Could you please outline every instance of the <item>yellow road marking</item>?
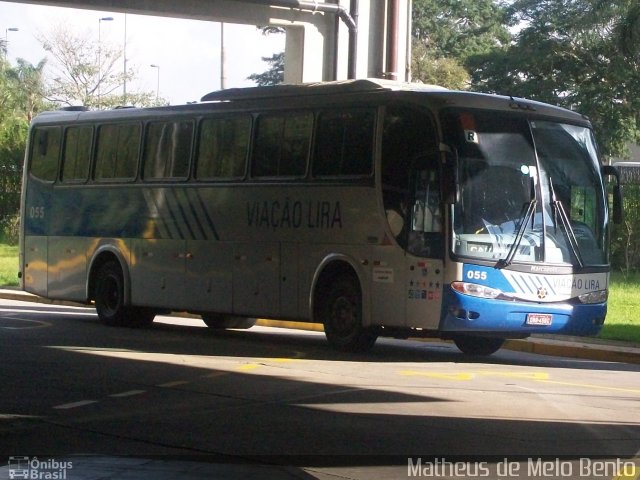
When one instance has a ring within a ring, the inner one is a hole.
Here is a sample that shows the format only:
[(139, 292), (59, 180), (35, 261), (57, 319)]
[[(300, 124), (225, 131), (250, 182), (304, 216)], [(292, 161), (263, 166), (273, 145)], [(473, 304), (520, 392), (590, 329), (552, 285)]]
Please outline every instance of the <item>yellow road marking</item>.
[(501, 372), (485, 371), (481, 371), (476, 374), (483, 376), (496, 376), (510, 378), (514, 378), (529, 379), (539, 381), (546, 380), (549, 378), (549, 374), (545, 372)]
[(596, 389), (629, 393), (640, 394), (640, 389), (627, 388), (621, 387), (613, 387), (590, 384), (551, 380), (548, 372), (516, 372), (494, 371), (461, 372), (455, 373), (424, 372), (408, 370), (403, 370), (398, 373), (403, 376), (418, 376), (436, 379), (456, 381), (468, 381), (480, 377), (491, 377), (489, 376), (529, 380), (536, 382), (546, 383), (592, 389)]
[(251, 364), (246, 364), (236, 367), (236, 370), (245, 371), (251, 371), (256, 369), (260, 367), (261, 365), (253, 363)]
[(433, 372), (424, 372), (412, 371), (408, 370), (406, 371), (401, 371), (400, 374), (404, 376), (422, 376), (430, 378), (450, 380), (459, 381), (465, 381), (473, 379), (473, 373), (465, 373), (449, 374)]
[(557, 384), (561, 385), (588, 388), (604, 390), (612, 391), (616, 391), (630, 393), (635, 393), (640, 394), (640, 389), (636, 389), (616, 387), (611, 387), (589, 384), (585, 384), (569, 382), (548, 380), (539, 380), (540, 382), (547, 383)]

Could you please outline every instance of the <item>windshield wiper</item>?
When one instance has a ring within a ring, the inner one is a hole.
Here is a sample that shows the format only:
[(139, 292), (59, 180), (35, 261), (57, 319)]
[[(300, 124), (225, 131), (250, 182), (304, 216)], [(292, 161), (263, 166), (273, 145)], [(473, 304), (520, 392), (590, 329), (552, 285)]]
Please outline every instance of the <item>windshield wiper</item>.
[(572, 252), (576, 259), (580, 267), (584, 267), (584, 262), (576, 236), (564, 207), (561, 201), (557, 199), (551, 177), (549, 177), (549, 185), (551, 197), (551, 205), (553, 208), (553, 212), (554, 228), (557, 229), (558, 217), (567, 235), (569, 242), (568, 242)]
[(516, 236), (512, 244), (506, 257), (499, 259), (496, 264), (495, 268), (501, 269), (507, 267), (512, 263), (515, 256), (520, 245), (528, 222), (532, 218), (536, 208), (537, 201), (534, 196), (530, 201), (527, 206), (526, 212), (516, 232)]

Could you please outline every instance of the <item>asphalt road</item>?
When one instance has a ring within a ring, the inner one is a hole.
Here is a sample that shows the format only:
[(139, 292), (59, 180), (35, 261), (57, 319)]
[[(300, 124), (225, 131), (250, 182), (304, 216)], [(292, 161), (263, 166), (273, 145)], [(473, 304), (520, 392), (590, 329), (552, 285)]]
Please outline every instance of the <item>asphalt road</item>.
[(454, 473), (455, 462), (486, 462), (493, 469), (507, 458), (514, 477), (546, 477), (544, 468), (558, 477), (584, 478), (602, 463), (603, 473), (589, 478), (612, 478), (619, 473), (608, 469), (611, 462), (636, 458), (640, 451), (640, 365), (601, 362), (542, 356), (505, 350), (481, 359), (466, 357), (449, 344), (382, 339), (368, 355), (339, 354), (329, 349), (321, 333), (258, 327), (245, 331), (213, 332), (198, 320), (160, 317), (151, 329), (108, 328), (100, 324), (92, 310), (3, 300), (0, 306), (0, 455), (66, 458), (76, 455), (90, 455), (107, 458), (120, 455), (227, 464), (296, 465), (295, 478), (406, 478), (414, 464), (413, 476), (428, 476), (444, 457), (444, 473)]

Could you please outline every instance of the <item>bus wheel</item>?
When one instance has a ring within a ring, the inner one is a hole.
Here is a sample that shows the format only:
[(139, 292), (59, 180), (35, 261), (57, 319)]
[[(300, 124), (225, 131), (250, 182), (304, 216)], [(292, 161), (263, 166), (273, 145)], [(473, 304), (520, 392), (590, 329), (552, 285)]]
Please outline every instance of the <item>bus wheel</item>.
[(501, 348), (505, 342), (505, 338), (472, 336), (468, 335), (458, 335), (453, 340), (456, 345), (464, 354), (485, 356), (493, 354)]
[(155, 312), (150, 309), (124, 306), (124, 282), (122, 270), (117, 262), (108, 262), (99, 269), (96, 279), (95, 302), (97, 314), (101, 322), (109, 326), (145, 327), (151, 324), (155, 316)]
[(257, 320), (256, 318), (243, 317), (224, 314), (209, 313), (201, 315), (204, 322), (209, 328), (216, 329), (248, 329), (254, 326)]
[(362, 298), (359, 286), (355, 280), (347, 276), (337, 278), (335, 282), (327, 287), (322, 298), (319, 313), (323, 324), (326, 337), (330, 345), (337, 350), (352, 352), (364, 352), (372, 348), (378, 336), (377, 331), (372, 328), (366, 328), (362, 326)]

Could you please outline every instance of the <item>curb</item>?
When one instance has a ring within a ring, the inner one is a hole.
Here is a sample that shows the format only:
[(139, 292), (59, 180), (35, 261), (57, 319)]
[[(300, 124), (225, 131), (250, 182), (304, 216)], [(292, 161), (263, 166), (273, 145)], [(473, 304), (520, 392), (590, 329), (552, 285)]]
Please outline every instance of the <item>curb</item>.
[[(514, 351), (543, 355), (564, 357), (609, 362), (640, 364), (640, 346), (619, 345), (614, 342), (604, 343), (600, 341), (596, 343), (589, 343), (588, 338), (583, 340), (573, 337), (564, 339), (560, 336), (555, 335), (550, 338), (531, 337), (521, 340), (507, 340), (503, 348)], [(87, 305), (77, 302), (53, 300), (38, 296), (16, 289), (0, 289), (0, 299), (55, 305), (78, 307), (87, 307)], [(256, 325), (275, 328), (293, 329), (320, 332), (324, 331), (322, 324), (305, 322), (262, 319), (258, 319)], [(410, 340), (428, 342), (439, 342), (439, 339), (414, 338)], [(196, 316), (182, 312), (175, 312), (174, 316), (198, 318)]]

